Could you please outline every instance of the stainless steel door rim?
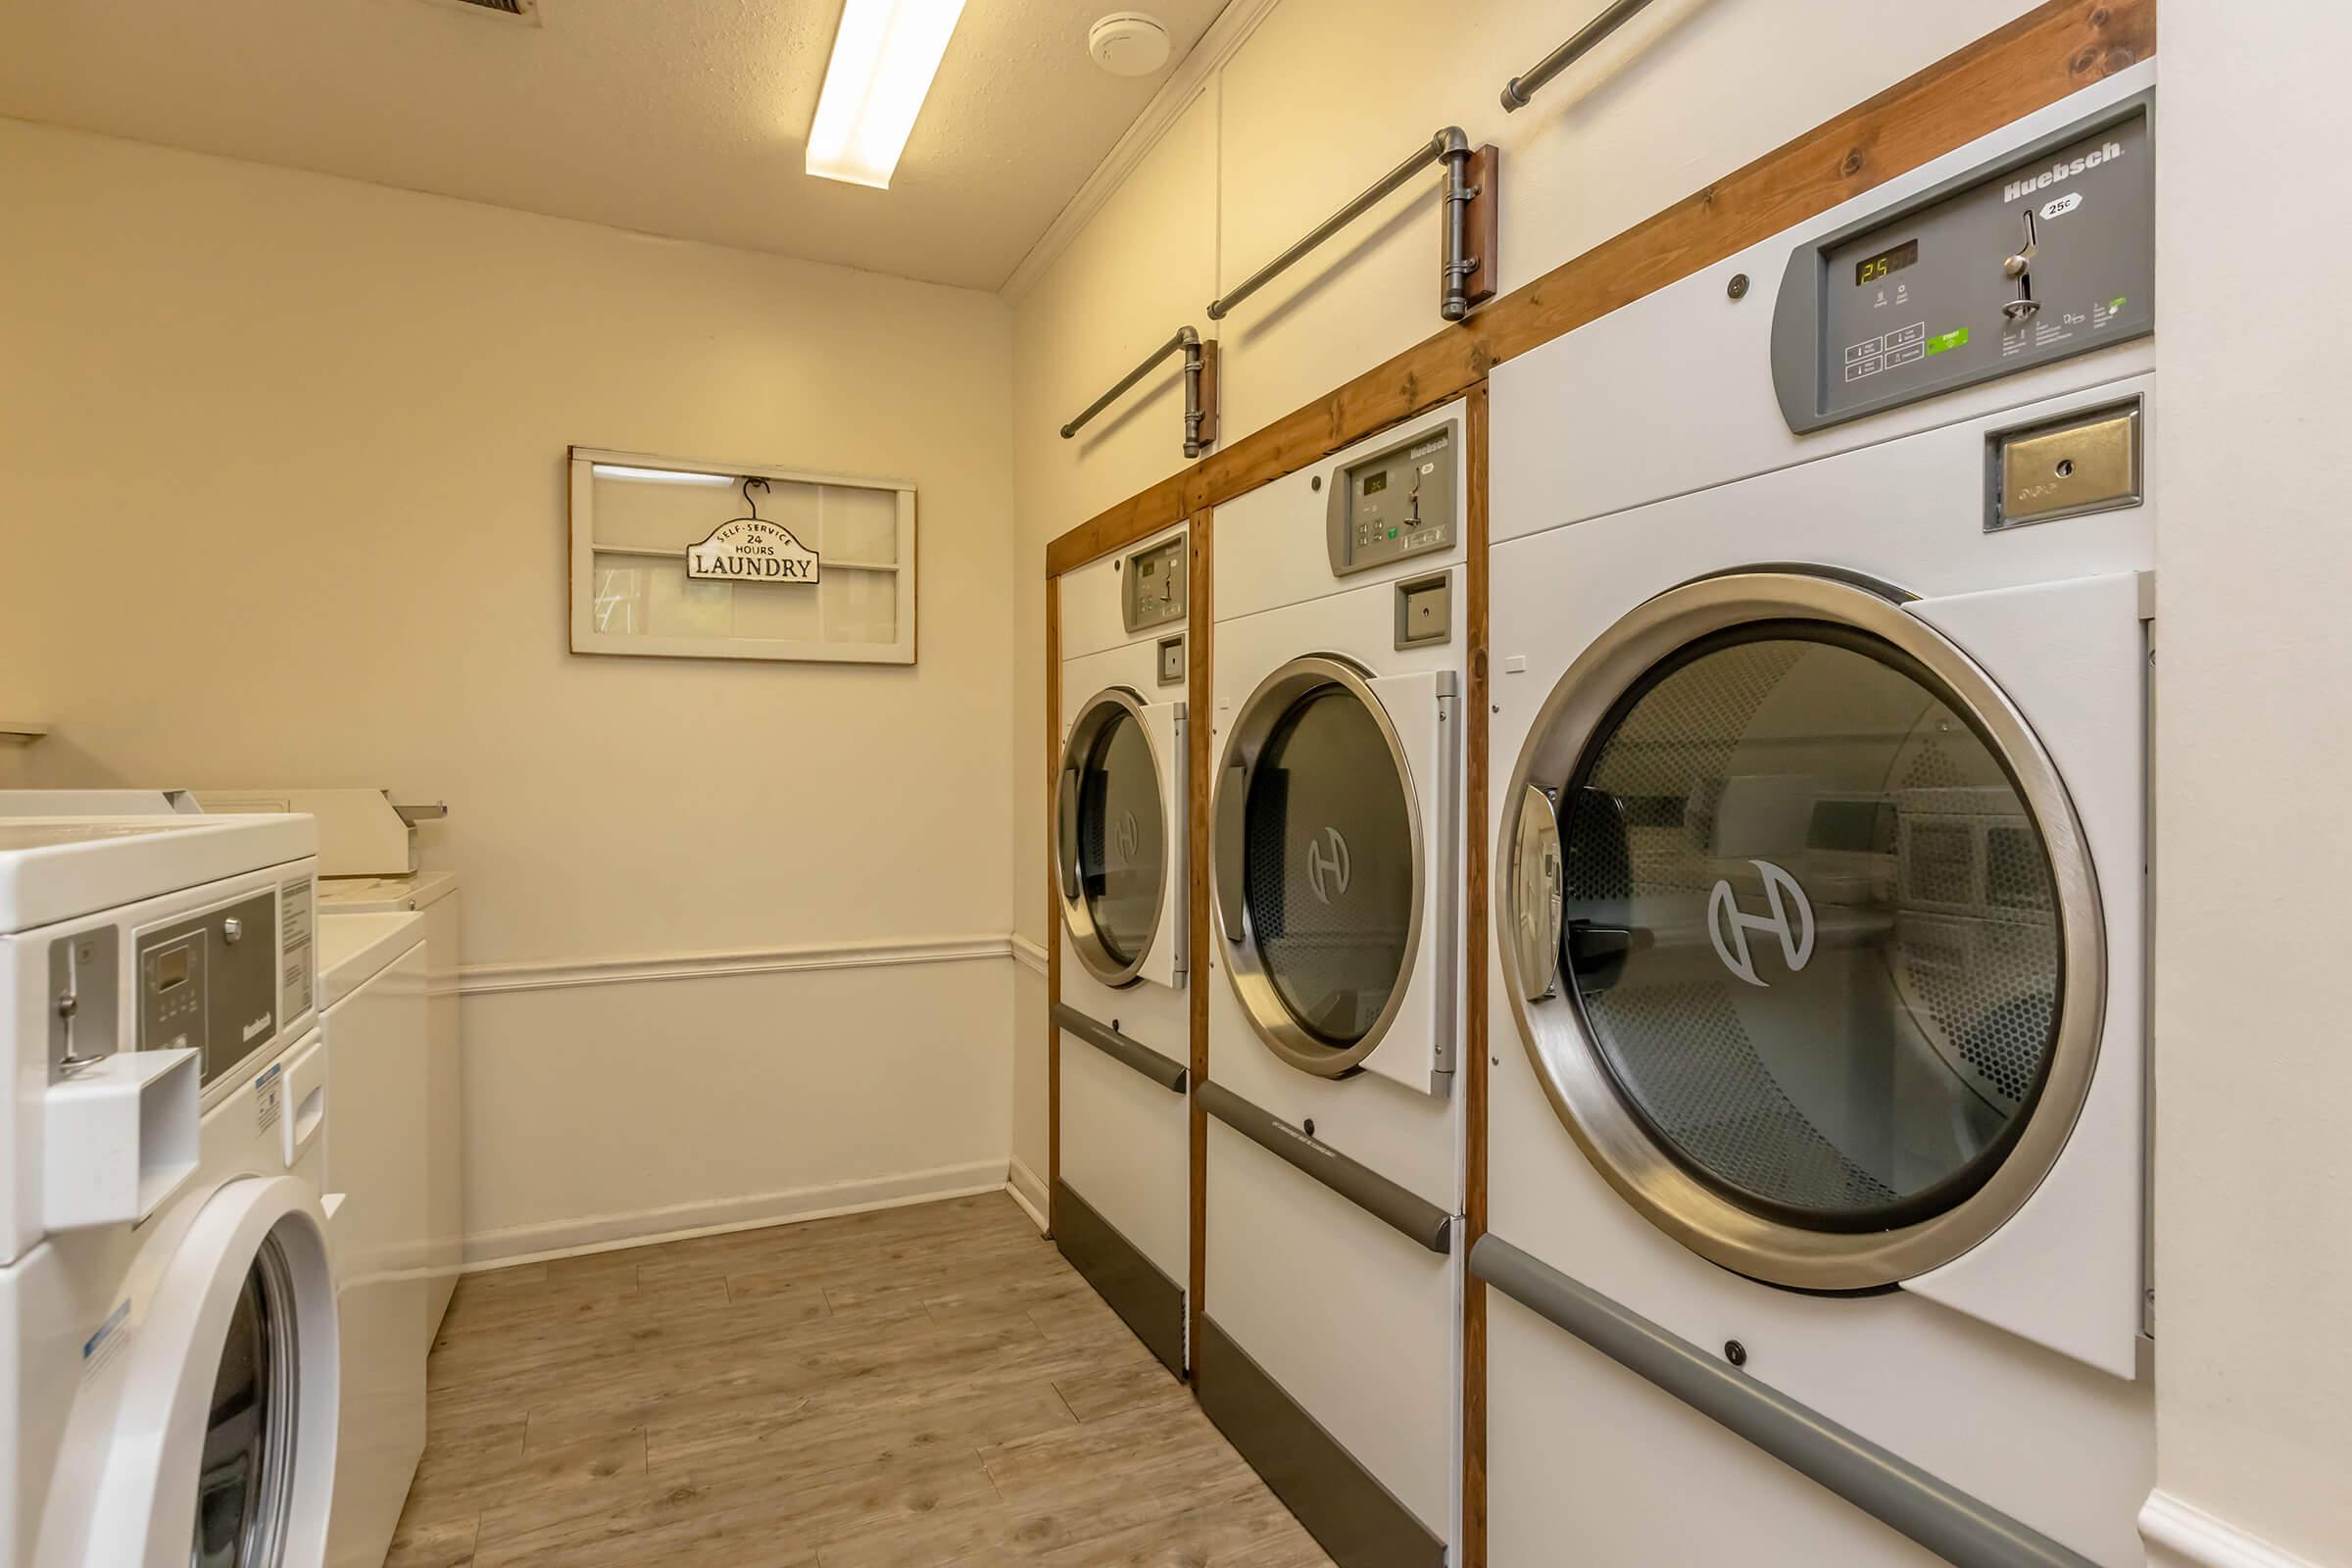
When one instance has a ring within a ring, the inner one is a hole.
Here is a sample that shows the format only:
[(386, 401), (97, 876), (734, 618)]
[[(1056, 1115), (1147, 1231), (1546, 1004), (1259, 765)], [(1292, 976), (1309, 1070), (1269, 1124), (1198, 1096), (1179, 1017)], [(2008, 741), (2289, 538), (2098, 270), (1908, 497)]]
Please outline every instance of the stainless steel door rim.
[[(1102, 983), (1116, 988), (1134, 984), (1158, 939), (1175, 836), (1165, 830), (1167, 802), (1158, 782), (1170, 772), (1144, 720), (1144, 704), (1132, 690), (1113, 686), (1089, 697), (1073, 724), (1062, 755), (1056, 801), (1056, 869), (1063, 918), (1081, 964)], [(1152, 756), (1153, 789), (1162, 817), (1159, 864), (1161, 897), (1153, 902), (1149, 927), (1129, 956), (1114, 951), (1100, 928), (1085, 888), (1083, 867), (1079, 863), (1079, 794), (1096, 746), (1113, 725), (1123, 720), (1132, 723)]]
[[(1224, 943), (1225, 973), (1254, 1032), (1285, 1063), (1319, 1076), (1335, 1079), (1354, 1073), (1386, 1038), (1411, 988), (1427, 899), (1427, 856), (1420, 802), (1399, 735), (1361, 666), (1338, 656), (1312, 655), (1291, 660), (1267, 675), (1242, 705), (1223, 751), (1212, 808), (1212, 895)], [(1310, 699), (1338, 694), (1360, 706), (1386, 747), (1408, 828), (1411, 896), (1400, 963), (1380, 1012), (1355, 1040), (1342, 1044), (1329, 1041), (1304, 1025), (1284, 999), (1268, 966), (1246, 891), (1248, 796), (1259, 763), (1286, 719)]]
[[(2105, 936), (2094, 867), (2062, 779), (2032, 728), (1987, 674), (1968, 656), (1887, 597), (1829, 576), (1777, 567), (1704, 578), (1661, 593), (1635, 609), (1586, 649), (1544, 701), (1501, 801), (1521, 801), (1530, 787), (1559, 791), (1575, 778), (1623, 698), (1662, 662), (1698, 640), (1765, 622), (1804, 623), (1880, 642), (1931, 673), (1990, 744), (2039, 831), (2055, 897), (2061, 979), (2045, 1075), (2014, 1142), (1983, 1184), (1948, 1207), (1915, 1223), (1875, 1230), (1821, 1229), (1760, 1214), (1694, 1176), (1662, 1148), (1603, 1060), (1570, 975), (1549, 998), (1511, 940), (1495, 944), (1508, 998), (1538, 1078), (1567, 1128), (1603, 1178), (1651, 1222), (1701, 1256), (1741, 1274), (1792, 1288), (1827, 1291), (1873, 1290), (1913, 1277), (1958, 1257), (1998, 1230), (2030, 1197), (2064, 1151), (2090, 1086), (2104, 1014)], [(1521, 922), (1520, 813), (1505, 811), (1497, 846), (1496, 919), (1507, 933)]]

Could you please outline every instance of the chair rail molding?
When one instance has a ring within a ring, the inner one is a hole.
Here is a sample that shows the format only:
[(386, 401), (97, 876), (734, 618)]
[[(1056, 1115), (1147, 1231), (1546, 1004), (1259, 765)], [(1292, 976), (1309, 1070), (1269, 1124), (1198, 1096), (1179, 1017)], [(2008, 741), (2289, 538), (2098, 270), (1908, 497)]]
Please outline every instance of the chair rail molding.
[(2152, 1494), (2137, 1518), (2140, 1535), (2158, 1553), (2151, 1557), (2152, 1568), (2323, 1568), (2320, 1563), (2282, 1548), (2160, 1489)]
[(781, 972), (885, 967), (1020, 957), (1013, 938), (1001, 932), (885, 939), (833, 944), (811, 944), (735, 951), (536, 960), (469, 965), (461, 968), (456, 991), (465, 996)]

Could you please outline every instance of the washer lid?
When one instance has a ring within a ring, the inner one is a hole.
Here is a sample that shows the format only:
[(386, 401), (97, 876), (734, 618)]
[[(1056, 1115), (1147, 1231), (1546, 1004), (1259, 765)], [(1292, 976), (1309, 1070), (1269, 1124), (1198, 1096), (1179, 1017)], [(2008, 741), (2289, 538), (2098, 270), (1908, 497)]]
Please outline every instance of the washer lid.
[(309, 857), (316, 852), (315, 822), (306, 815), (258, 814), (229, 818), (183, 815), (10, 819), (0, 822), (0, 932), (15, 933)]

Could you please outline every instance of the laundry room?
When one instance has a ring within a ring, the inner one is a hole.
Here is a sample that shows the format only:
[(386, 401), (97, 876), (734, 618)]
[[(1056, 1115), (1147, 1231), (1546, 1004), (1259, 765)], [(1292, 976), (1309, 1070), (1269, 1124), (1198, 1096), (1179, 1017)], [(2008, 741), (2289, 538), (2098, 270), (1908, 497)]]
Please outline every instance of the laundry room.
[(2352, 842), (2297, 782), (2346, 751), (2325, 716), (2352, 645), (2311, 590), (2352, 571), (2332, 440), (2350, 215), (2328, 199), (2352, 106), (2326, 82), (2352, 20), (2322, 0), (1163, 0), (1134, 11), (1052, 0), (227, 0), (202, 8), (51, 0), (0, 23), (0, 991), (21, 1085), (0, 1164), (7, 1368), (0, 1568), (593, 1568), (601, 1563), (1440, 1565), (2352, 1565), (2352, 1364), (2331, 1349), (2352, 1268), (2337, 1105), (2352, 1087), (2324, 987)]

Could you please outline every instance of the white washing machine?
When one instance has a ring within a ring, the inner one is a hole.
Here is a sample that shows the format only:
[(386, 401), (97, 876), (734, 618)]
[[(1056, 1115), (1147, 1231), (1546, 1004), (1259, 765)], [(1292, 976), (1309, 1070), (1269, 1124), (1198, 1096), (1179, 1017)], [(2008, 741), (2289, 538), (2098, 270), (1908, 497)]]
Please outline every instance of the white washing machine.
[(330, 1125), (323, 1150), (325, 1182), (342, 1196), (331, 1237), (344, 1385), (327, 1568), (381, 1568), (425, 1443), (425, 1340), (431, 1283), (428, 1208), (429, 987), (427, 916), (412, 911), (322, 916), (318, 937), (322, 1040), (328, 1085), (337, 1105), (355, 1107)]
[(417, 823), (447, 818), (444, 803), (397, 805), (385, 788), (271, 788), (167, 793), (208, 813), (299, 810), (317, 818), (319, 834), (319, 910), (322, 916), (415, 911), (423, 915), (428, 1004), (426, 1124), (423, 1139), (428, 1291), (422, 1335), (428, 1348), (441, 1324), (462, 1268), (464, 1229), (463, 1129), (464, 1066), (459, 980), (462, 933), (460, 880), (454, 871), (421, 867)]
[(1118, 557), (1096, 562), (1059, 578), (1062, 764), (1055, 792), (1057, 890), (1062, 913), (1059, 1028), (1060, 1165), (1052, 1200), (1054, 1235), (1060, 1250), (1174, 1374), (1185, 1374), (1190, 1264), (1188, 898), (1187, 624), (1191, 571), (1189, 531), (1180, 525)]
[(1205, 1317), (1194, 1363), (1202, 1406), (1345, 1568), (1442, 1563), (1459, 1531), (1462, 1102), (1455, 1086), (1460, 1030), (1461, 695), (1465, 682), (1466, 407), (1456, 402), (1218, 508), (1215, 526), (1211, 965), (1223, 972), (1208, 994)]
[(2150, 67), (2123, 74), (1494, 372), (1493, 748), (1497, 934), (1492, 975), (1491, 1222), (1471, 1268), (1490, 1287), (1487, 1505), (1494, 1568), (1555, 1563), (2140, 1564), (2134, 1517), (2154, 1479), (2146, 1160), (2146, 858), (2154, 499), (2143, 454), (2155, 412)]
[(6, 1408), (0, 1489), (0, 1559), (17, 1568), (317, 1564), (324, 1548), (336, 1441), (338, 1355), (325, 1217), (316, 1170), (325, 1108), (324, 1063), (317, 1046), (312, 908), (314, 828), (308, 818), (279, 816), (225, 822), (204, 818), (14, 819), (0, 825), (0, 1001), (18, 1085), (0, 1173), (11, 1262), (0, 1268), (0, 1397)]

